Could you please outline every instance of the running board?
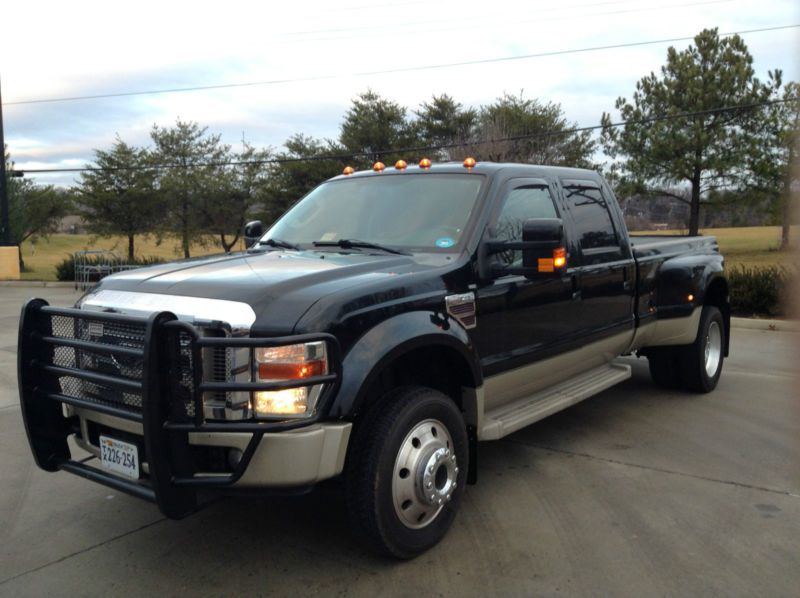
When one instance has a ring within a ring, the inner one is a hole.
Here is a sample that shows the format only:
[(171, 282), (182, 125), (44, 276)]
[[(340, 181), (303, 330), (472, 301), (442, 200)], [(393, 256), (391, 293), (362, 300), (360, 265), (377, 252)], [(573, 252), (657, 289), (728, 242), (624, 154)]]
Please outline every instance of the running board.
[(485, 413), (479, 435), (479, 440), (496, 440), (603, 391), (631, 377), (631, 366), (618, 363), (610, 363), (593, 369), (569, 380), (547, 388), (530, 396), (502, 406)]

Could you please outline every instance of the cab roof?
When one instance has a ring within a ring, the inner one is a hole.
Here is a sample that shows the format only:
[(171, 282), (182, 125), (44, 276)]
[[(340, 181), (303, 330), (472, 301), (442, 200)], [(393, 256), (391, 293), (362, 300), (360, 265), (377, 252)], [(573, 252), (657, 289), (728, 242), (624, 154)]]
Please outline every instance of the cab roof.
[(405, 169), (399, 169), (388, 167), (381, 171), (367, 170), (359, 170), (347, 175), (342, 174), (328, 180), (339, 180), (351, 178), (372, 177), (391, 175), (403, 175), (425, 173), (429, 172), (444, 174), (481, 174), (491, 176), (501, 173), (509, 178), (520, 177), (572, 179), (586, 179), (600, 181), (600, 176), (596, 171), (589, 169), (514, 163), (478, 162), (471, 168), (465, 168), (460, 160), (441, 163), (435, 163), (424, 169), (415, 164), (409, 164)]

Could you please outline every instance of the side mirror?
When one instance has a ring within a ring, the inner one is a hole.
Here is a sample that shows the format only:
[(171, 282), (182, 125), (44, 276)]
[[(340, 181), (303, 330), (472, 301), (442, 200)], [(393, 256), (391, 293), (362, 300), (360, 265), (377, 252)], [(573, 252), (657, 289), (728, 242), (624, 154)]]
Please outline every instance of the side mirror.
[(552, 273), (566, 266), (566, 253), (564, 239), (563, 223), (561, 219), (551, 218), (527, 219), (523, 225), (522, 235), (523, 245), (529, 245), (528, 249), (523, 248), (523, 269), (530, 269), (532, 274), (537, 273)]
[[(566, 254), (564, 233), (562, 220), (555, 218), (526, 219), (522, 226), (522, 241), (488, 241), (484, 243), (479, 260), (479, 275), (483, 278), (490, 278), (512, 274), (520, 274), (532, 279), (559, 274), (566, 266)], [(509, 251), (522, 251), (522, 265), (517, 267), (500, 264), (490, 259), (491, 255)]]
[(263, 223), (258, 220), (249, 222), (245, 225), (243, 234), (246, 247), (249, 248), (253, 245), (263, 236), (264, 232)]

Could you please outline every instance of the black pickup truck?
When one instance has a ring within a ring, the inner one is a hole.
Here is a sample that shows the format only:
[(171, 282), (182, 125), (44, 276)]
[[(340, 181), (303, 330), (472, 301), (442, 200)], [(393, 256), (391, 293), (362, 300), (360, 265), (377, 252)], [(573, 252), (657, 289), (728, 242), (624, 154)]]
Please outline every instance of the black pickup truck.
[[(181, 519), (215, 497), (230, 493), (307, 490), (322, 480), (342, 476), (353, 529), (375, 549), (403, 559), (417, 555), (442, 539), (457, 513), (466, 484), (476, 482), (478, 442), (500, 438), (631, 377), (631, 367), (614, 359), (630, 353), (647, 356), (656, 384), (704, 393), (716, 387), (728, 348), (730, 312), (723, 262), (714, 237), (629, 237), (613, 193), (598, 173), (577, 169), (467, 161), (461, 163), (405, 165), (353, 173), (351, 169), (314, 189), (264, 233), (259, 221), (247, 225), (251, 246), (244, 252), (154, 266), (106, 277), (71, 308), (55, 308), (36, 298), (23, 307), (19, 335), (19, 386), (25, 427), (36, 463), (46, 471), (64, 470), (156, 503), (166, 516)], [(70, 438), (95, 459), (71, 455)]]

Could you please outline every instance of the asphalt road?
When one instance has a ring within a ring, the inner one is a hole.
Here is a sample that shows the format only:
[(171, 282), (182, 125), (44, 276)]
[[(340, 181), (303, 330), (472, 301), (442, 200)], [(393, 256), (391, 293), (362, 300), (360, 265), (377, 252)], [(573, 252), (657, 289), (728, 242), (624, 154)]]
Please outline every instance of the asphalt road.
[(792, 596), (800, 595), (800, 402), (795, 385), (797, 337), (787, 332), (734, 329), (731, 358), (727, 361), (718, 390), (706, 396), (659, 391), (650, 383), (645, 360), (633, 360), (634, 378), (613, 389), (498, 442), (481, 445), (478, 485), (467, 488), (462, 510), (448, 536), (440, 545), (412, 562), (396, 563), (366, 554), (349, 535), (342, 501), (334, 484), (300, 498), (227, 499), (179, 523), (163, 519), (155, 507), (65, 473), (47, 474), (35, 468), (23, 432), (16, 393), (15, 358), (17, 316), (23, 297), (35, 294), (62, 305), (76, 298), (70, 289), (27, 289), (0, 287), (0, 596), (81, 595), (388, 595), (427, 596), (431, 595)]

